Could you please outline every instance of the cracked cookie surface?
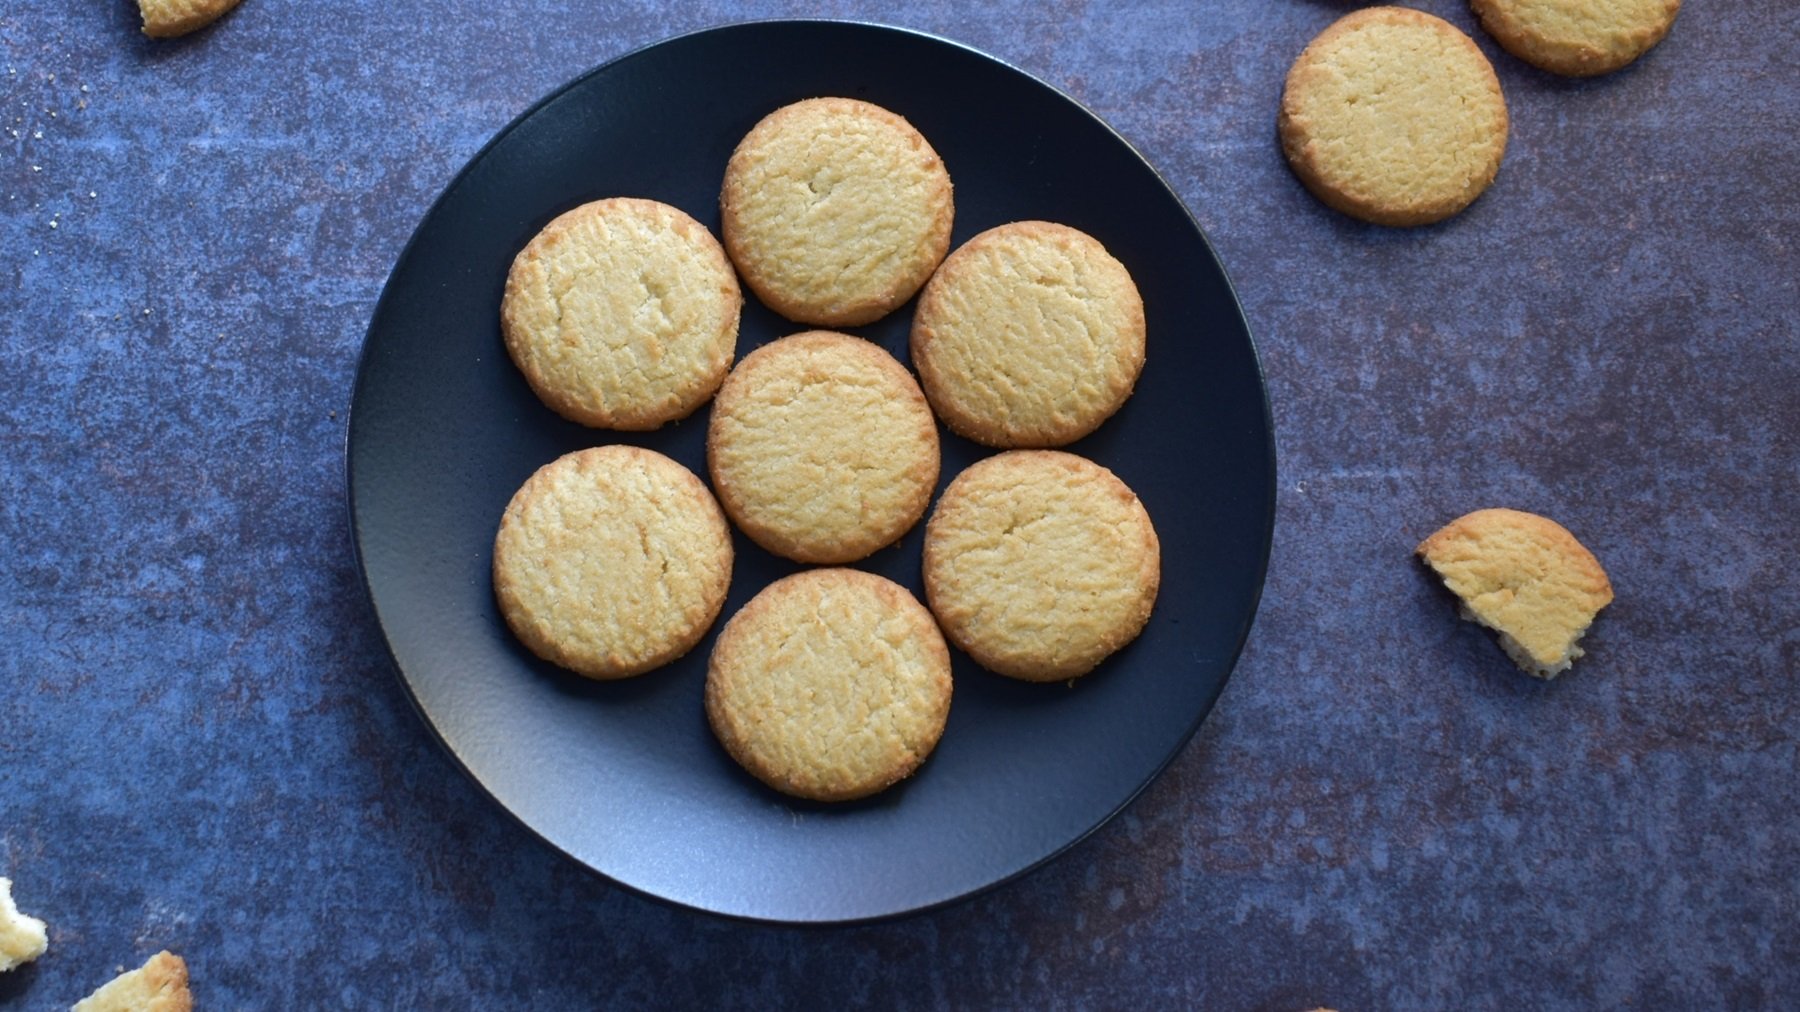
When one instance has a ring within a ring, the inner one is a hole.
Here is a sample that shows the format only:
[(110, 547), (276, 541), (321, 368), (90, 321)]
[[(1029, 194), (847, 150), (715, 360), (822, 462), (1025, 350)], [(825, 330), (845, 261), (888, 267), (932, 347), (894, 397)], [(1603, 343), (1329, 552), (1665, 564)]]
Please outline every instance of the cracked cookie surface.
[(1509, 53), (1544, 70), (1568, 76), (1593, 76), (1622, 69), (1659, 43), (1672, 27), (1680, 8), (1680, 0), (1471, 0), (1471, 6), (1483, 26)]
[(859, 326), (881, 318), (913, 297), (947, 252), (953, 217), (952, 184), (943, 161), (918, 130), (899, 115), (870, 103), (844, 98), (814, 98), (780, 108), (760, 121), (740, 143), (728, 163), (721, 193), (722, 231), (725, 246), (748, 286), (769, 308), (795, 322), (825, 326)]
[(673, 206), (636, 198), (613, 198), (584, 204), (555, 218), (519, 252), (509, 272), (501, 309), (502, 330), (509, 354), (539, 398), (561, 416), (589, 426), (622, 430), (649, 430), (692, 413), (715, 392), (730, 367), (735, 351), (742, 300), (736, 277), (719, 244), (703, 225)]
[(952, 690), (949, 650), (930, 613), (905, 588), (874, 574), (848, 569), (816, 569), (791, 575), (766, 587), (727, 623), (717, 640), (709, 665), (704, 701), (710, 725), (730, 756), (759, 780), (786, 794), (821, 801), (848, 800), (876, 793), (911, 775), (935, 748), (947, 720)]
[(1078, 456), (1060, 451), (1024, 450), (999, 454), (970, 466), (947, 487), (928, 523), (924, 548), (924, 579), (929, 604), (949, 639), (990, 671), (1028, 681), (1059, 681), (1083, 675), (1135, 638), (1148, 622), (1160, 584), (1160, 543), (1141, 501), (1112, 471)]
[(574, 452), (541, 467), (514, 495), (503, 516), (494, 546), (493, 577), (497, 600), (508, 626), (537, 656), (593, 679), (615, 679), (641, 674), (680, 657), (698, 643), (718, 615), (729, 586), (733, 557), (728, 524), (715, 499), (696, 475), (666, 456), (638, 447), (611, 445)]
[(713, 484), (728, 515), (751, 539), (769, 551), (806, 563), (834, 564), (858, 560), (893, 542), (916, 524), (926, 508), (939, 473), (939, 443), (935, 420), (922, 392), (906, 368), (880, 347), (855, 336), (812, 330), (777, 340), (747, 355), (722, 385), (710, 416), (707, 449)]
[(1126, 268), (1095, 239), (1074, 228), (1049, 222), (1029, 221), (1003, 225), (979, 234), (952, 253), (926, 286), (911, 328), (911, 354), (930, 404), (953, 431), (981, 443), (1001, 448), (1062, 446), (1092, 432), (1125, 403), (1144, 367), (1146, 331), (1143, 301)]
[(1463, 210), (1488, 188), (1497, 175), (1508, 137), (1509, 120), (1501, 87), (1488, 60), (1469, 37), (1444, 20), (1409, 8), (1375, 7), (1351, 12), (1329, 26), (1306, 47), (1288, 73), (1279, 112), (1279, 135), (1287, 161), (1304, 186), (1329, 207), (1362, 220), (1389, 226), (1415, 226), (1439, 221)]

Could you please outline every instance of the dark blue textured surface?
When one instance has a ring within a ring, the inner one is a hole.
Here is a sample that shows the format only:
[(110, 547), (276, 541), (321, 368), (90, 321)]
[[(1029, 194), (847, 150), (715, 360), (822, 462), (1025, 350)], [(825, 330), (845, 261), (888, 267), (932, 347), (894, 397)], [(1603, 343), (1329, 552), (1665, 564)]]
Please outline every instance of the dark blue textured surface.
[[(1440, 227), (1403, 233), (1360, 226), (1317, 206), (1284, 169), (1272, 134), (1282, 73), (1339, 3), (818, 5), (249, 2), (215, 29), (172, 44), (141, 39), (130, 4), (24, 0), (0, 18), (0, 866), (24, 908), (51, 921), (50, 955), (0, 981), (0, 1003), (55, 1009), (162, 946), (188, 957), (203, 1007), (578, 1007), (694, 1003), (766, 1008), (809, 989), (825, 1002), (908, 1005), (1310, 1007), (1779, 1007), (1800, 987), (1800, 816), (1793, 679), (1800, 666), (1795, 490), (1800, 481), (1800, 176), (1800, 42), (1780, 5), (1690, 5), (1668, 40), (1635, 68), (1586, 83), (1551, 79), (1484, 45), (1506, 88), (1515, 130), (1497, 184), (1465, 214)], [(425, 206), (485, 139), (540, 95), (595, 63), (667, 35), (740, 16), (863, 16), (938, 32), (990, 51), (1071, 92), (1135, 142), (1189, 203), (1232, 272), (1267, 368), (1283, 468), (1275, 552), (1259, 625), (1219, 707), (1185, 754), (1124, 816), (1046, 870), (971, 903), (895, 924), (827, 932), (748, 927), (671, 910), (609, 887), (535, 842), (456, 773), (405, 702), (356, 581), (343, 513), (343, 412), (361, 335), (386, 272)], [(1412, 544), (1450, 516), (1487, 504), (1535, 509), (1567, 523), (1607, 564), (1619, 593), (1573, 674), (1546, 686), (1523, 679), (1407, 557)], [(1462, 5), (1436, 0), (1425, 7), (1472, 28)]]

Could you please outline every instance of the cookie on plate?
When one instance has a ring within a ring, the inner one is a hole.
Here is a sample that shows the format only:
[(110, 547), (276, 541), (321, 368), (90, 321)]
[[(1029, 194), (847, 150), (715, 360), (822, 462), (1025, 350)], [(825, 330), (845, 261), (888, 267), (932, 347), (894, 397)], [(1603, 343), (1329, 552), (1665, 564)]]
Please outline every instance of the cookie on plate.
[(911, 775), (935, 748), (947, 720), (952, 690), (949, 651), (930, 613), (905, 588), (876, 575), (849, 569), (816, 569), (793, 574), (766, 587), (729, 621), (715, 642), (704, 693), (709, 723), (728, 753), (752, 775), (786, 794), (821, 801), (848, 800), (874, 794)]
[(943, 162), (923, 136), (902, 117), (870, 103), (844, 98), (814, 98), (783, 107), (761, 120), (740, 143), (728, 163), (721, 195), (724, 244), (748, 285), (768, 307), (795, 322), (826, 326), (855, 326), (875, 321), (907, 301), (929, 277), (948, 250), (953, 215), (952, 184)]
[(240, 0), (138, 0), (144, 35), (157, 38), (168, 38), (186, 35), (210, 24), (237, 6)]
[(587, 426), (622, 430), (649, 430), (690, 414), (715, 392), (730, 366), (735, 351), (742, 300), (736, 277), (719, 244), (705, 227), (675, 207), (642, 198), (611, 198), (582, 205), (553, 219), (517, 254), (507, 279), (500, 317), (507, 350), (536, 394), (558, 414)]
[(141, 967), (120, 975), (75, 1005), (70, 1012), (191, 1012), (192, 1003), (187, 966), (182, 958), (165, 950), (154, 955)]
[(1074, 228), (1049, 222), (1027, 221), (1003, 225), (977, 235), (953, 253), (927, 284), (912, 324), (911, 354), (932, 407), (953, 431), (988, 446), (1005, 447), (1058, 447), (1087, 435), (1118, 410), (1131, 393), (1144, 365), (1146, 332), (1143, 301), (1128, 271), (1099, 241)]
[(1542, 516), (1509, 509), (1483, 509), (1458, 518), (1427, 538), (1415, 551), (1462, 602), (1463, 617), (1497, 632), (1501, 646), (1520, 668), (1540, 678), (1551, 678), (1568, 669), (1583, 652), (1577, 644), (1600, 610), (1613, 600), (1613, 590), (1598, 560), (1562, 526)]
[(812, 331), (783, 338), (753, 351), (733, 370), (719, 392), (710, 417), (707, 448), (712, 481), (726, 513), (753, 541), (770, 551), (801, 562), (834, 564), (857, 560), (894, 541), (917, 523), (927, 506), (939, 472), (939, 442), (933, 414), (912, 375), (887, 352), (866, 340), (834, 332)]
[(493, 577), (498, 602), (508, 626), (537, 656), (593, 679), (615, 679), (641, 674), (676, 659), (698, 643), (721, 610), (731, 577), (733, 555), (728, 525), (716, 501), (698, 477), (678, 463), (652, 450), (613, 444), (570, 453), (540, 468), (515, 494), (506, 509), (494, 544)]
[(1002, 675), (1030, 681), (1058, 681), (1082, 676), (1136, 637), (1148, 622), (1160, 583), (1160, 545), (1149, 516), (1135, 494), (1108, 469), (1071, 453), (1022, 449), (993, 456), (968, 467), (945, 490), (927, 526), (924, 548), (924, 577), (928, 602), (950, 640), (985, 667)]
[(1300, 181), (1323, 203), (1348, 215), (1381, 225), (1411, 226), (1440, 221), (1466, 208), (1494, 181), (1504, 153), (1510, 126), (1505, 101), (1490, 63), (1471, 39), (1445, 20), (1412, 9), (1386, 6), (1353, 11), (1332, 24), (1305, 48), (1288, 74), (1279, 112), (1279, 134), (1287, 160)]
[(16, 906), (11, 894), (11, 880), (0, 876), (0, 973), (35, 960), (47, 950), (47, 925), (41, 920), (22, 913)]
[(1658, 44), (1668, 33), (1680, 9), (1680, 0), (1471, 0), (1471, 6), (1486, 30), (1511, 54), (1546, 71), (1571, 76), (1593, 76), (1621, 69)]

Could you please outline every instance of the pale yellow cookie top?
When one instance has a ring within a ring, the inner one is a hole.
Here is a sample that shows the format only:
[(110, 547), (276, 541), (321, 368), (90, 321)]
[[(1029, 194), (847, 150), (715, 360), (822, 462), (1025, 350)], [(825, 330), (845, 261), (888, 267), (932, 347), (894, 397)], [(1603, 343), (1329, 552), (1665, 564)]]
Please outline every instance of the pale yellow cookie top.
[(912, 375), (888, 353), (866, 340), (838, 333), (811, 331), (779, 339), (749, 354), (728, 377), (715, 402), (708, 429), (708, 459), (714, 485), (727, 514), (753, 540), (770, 551), (807, 563), (842, 563), (860, 559), (900, 537), (922, 517), (938, 477), (939, 443), (934, 416)]
[(1680, 0), (1471, 0), (1471, 5), (1486, 30), (1510, 53), (1543, 69), (1570, 76), (1589, 76), (1611, 72), (1626, 66), (1665, 38), (1680, 10)]
[(648, 449), (614, 445), (572, 452), (540, 468), (515, 494), (504, 514), (495, 542), (493, 570), (497, 598), (509, 627), (531, 650), (545, 659), (593, 679), (614, 679), (643, 673), (683, 655), (699, 641), (720, 612), (729, 585), (733, 556), (728, 525), (714, 498), (697, 476), (675, 461)]
[(761, 120), (739, 144), (728, 164), (721, 195), (724, 243), (748, 285), (768, 307), (796, 322), (827, 326), (854, 326), (872, 322), (906, 302), (928, 278), (947, 252), (953, 216), (952, 186), (945, 165), (923, 136), (902, 117), (870, 103), (844, 98), (815, 98), (783, 107)]
[(702, 224), (672, 206), (638, 198), (613, 198), (584, 204), (555, 218), (518, 253), (508, 275), (502, 307), (502, 327), (508, 351), (538, 396), (557, 413), (588, 426), (644, 431), (686, 416), (713, 394), (729, 368), (735, 351), (742, 300), (736, 277), (719, 244)]
[(934, 749), (947, 719), (952, 690), (949, 651), (929, 612), (904, 588), (876, 575), (850, 569), (816, 569), (793, 574), (766, 587), (727, 623), (717, 640), (709, 666), (705, 697), (709, 722), (726, 750), (748, 771), (778, 791), (814, 800), (847, 800), (875, 793), (910, 775)]
[(11, 880), (0, 876), (0, 972), (7, 971), (38, 958), (46, 951), (48, 940), (46, 923), (19, 911), (11, 894)]
[(183, 959), (165, 950), (153, 955), (143, 966), (120, 975), (74, 1006), (71, 1012), (190, 1012), (193, 1006), (189, 984), (188, 969)]
[(1485, 56), (1469, 37), (1444, 20), (1409, 8), (1375, 7), (1351, 12), (1331, 25), (1307, 46), (1289, 72), (1280, 108), (1279, 129), (1285, 155), (1298, 177), (1320, 200), (1340, 211), (1374, 223), (1399, 226), (1427, 224), (1457, 213), (1479, 196), (1495, 178), (1506, 146), (1509, 120), (1499, 82)]
[(1583, 652), (1576, 644), (1600, 610), (1613, 600), (1612, 587), (1598, 560), (1562, 526), (1544, 516), (1508, 509), (1484, 509), (1462, 516), (1431, 535), (1415, 550), (1463, 602), (1466, 617), (1500, 633), (1502, 645), (1522, 668), (1542, 678), (1565, 671)]
[(1031, 681), (1056, 681), (1083, 675), (1137, 636), (1148, 621), (1160, 583), (1160, 546), (1149, 516), (1135, 494), (1108, 469), (1078, 456), (1060, 451), (1024, 450), (999, 454), (972, 465), (949, 484), (928, 523), (924, 549), (924, 576), (929, 604), (950, 640), (984, 666), (1000, 674)]
[(910, 331), (912, 356), (931, 404), (953, 432), (997, 448), (1063, 446), (1093, 431), (1126, 401), (1144, 365), (1146, 333), (1143, 301), (1127, 269), (1094, 238), (1072, 227), (1048, 222), (1026, 220), (983, 231), (953, 253), (926, 286)]
[(178, 37), (203, 28), (234, 8), (242, 0), (138, 0), (144, 34), (158, 38)]

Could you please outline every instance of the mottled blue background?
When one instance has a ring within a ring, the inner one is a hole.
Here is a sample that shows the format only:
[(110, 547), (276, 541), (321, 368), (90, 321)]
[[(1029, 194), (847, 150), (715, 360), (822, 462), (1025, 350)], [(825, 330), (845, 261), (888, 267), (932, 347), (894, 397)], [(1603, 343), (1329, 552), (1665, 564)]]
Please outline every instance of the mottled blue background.
[[(1690, 4), (1668, 40), (1635, 68), (1590, 82), (1561, 81), (1518, 63), (1478, 33), (1506, 88), (1515, 130), (1497, 184), (1459, 219), (1417, 232), (1367, 228), (1321, 208), (1290, 177), (1273, 138), (1281, 76), (1301, 46), (1349, 4), (1331, 2), (790, 4), (252, 1), (211, 30), (178, 42), (144, 40), (127, 0), (11, 0), (0, 14), (0, 863), (23, 907), (52, 923), (49, 955), (0, 981), (0, 1005), (57, 1009), (163, 946), (186, 955), (203, 1008), (715, 1006), (763, 1008), (811, 993), (820, 1005), (1300, 1008), (1780, 1007), (1800, 991), (1800, 822), (1794, 678), (1800, 666), (1800, 332), (1799, 36), (1784, 3)], [(667, 35), (744, 17), (855, 16), (931, 30), (993, 52), (1086, 102), (1159, 166), (1210, 234), (1237, 285), (1268, 370), (1281, 465), (1278, 529), (1263, 609), (1237, 673), (1197, 739), (1126, 814), (1043, 871), (967, 904), (889, 925), (819, 932), (741, 925), (671, 909), (608, 886), (529, 837), (440, 755), (394, 676), (353, 565), (344, 508), (344, 418), (362, 334), (388, 268), (428, 204), (484, 141), (542, 94), (595, 64)], [(1506, 504), (1558, 517), (1599, 554), (1619, 591), (1573, 674), (1547, 686), (1523, 678), (1407, 556), (1415, 541), (1463, 510)], [(1473, 31), (1461, 3), (1421, 4)]]

